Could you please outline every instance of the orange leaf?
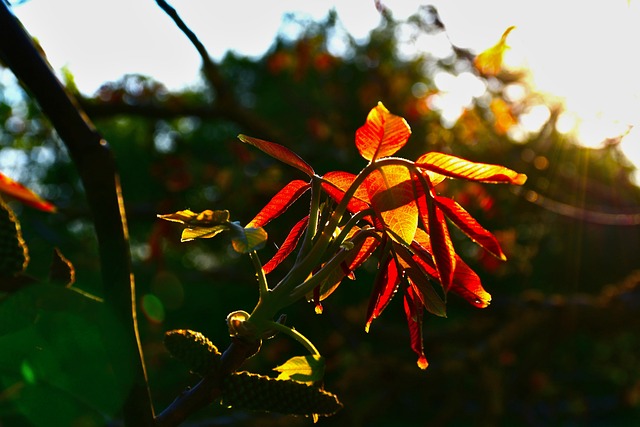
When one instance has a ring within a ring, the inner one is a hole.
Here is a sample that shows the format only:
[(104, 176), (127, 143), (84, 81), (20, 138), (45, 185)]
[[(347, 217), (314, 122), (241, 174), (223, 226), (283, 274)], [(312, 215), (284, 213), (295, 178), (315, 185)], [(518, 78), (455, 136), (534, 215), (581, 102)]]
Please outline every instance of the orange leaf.
[(354, 271), (362, 265), (370, 256), (378, 246), (380, 242), (380, 240), (374, 237), (367, 237), (359, 247), (357, 252), (354, 252), (356, 255), (351, 259), (347, 265), (347, 269), (350, 271)]
[[(357, 176), (348, 172), (336, 171), (326, 173), (323, 177), (322, 187), (327, 194), (339, 203), (342, 199), (345, 193)], [(353, 198), (348, 202), (348, 210), (353, 213), (356, 213), (368, 209), (370, 204), (369, 196), (367, 190), (361, 187), (356, 190)]]
[(275, 195), (249, 223), (246, 227), (262, 227), (284, 212), (303, 194), (312, 186), (310, 184), (301, 180), (294, 180), (290, 182)]
[(419, 357), (417, 364), (421, 369), (425, 369), (428, 367), (428, 363), (424, 353), (424, 349), (422, 333), (422, 326), (423, 310), (421, 305), (419, 302), (414, 290), (410, 285), (405, 289), (404, 302), (404, 309), (410, 333), (411, 347)]
[(451, 287), (451, 291), (461, 296), (468, 302), (478, 308), (486, 308), (491, 301), (491, 295), (485, 291), (477, 274), (461, 259), (457, 257), (456, 264), (456, 269), (454, 273), (453, 282)]
[(429, 219), (429, 233), (431, 240), (433, 258), (442, 284), (445, 290), (449, 289), (451, 285), (455, 264), (455, 251), (449, 233), (445, 218), (441, 210), (435, 206), (430, 212)]
[(450, 177), (488, 183), (507, 183), (519, 185), (524, 184), (527, 178), (525, 174), (520, 174), (503, 166), (490, 164), (472, 162), (455, 156), (437, 152), (431, 152), (421, 156), (414, 164), (420, 168)]
[(435, 201), (449, 219), (462, 231), (471, 239), (490, 253), (501, 260), (507, 260), (497, 240), (493, 234), (484, 228), (461, 206), (455, 200), (448, 198), (439, 196), (435, 196)]
[(268, 274), (280, 264), (295, 248), (302, 234), (305, 230), (308, 224), (309, 216), (307, 216), (297, 223), (296, 223), (289, 233), (285, 240), (276, 253), (263, 267), (264, 273)]
[(314, 169), (295, 153), (282, 145), (240, 134), (238, 137), (242, 142), (250, 144), (258, 148), (273, 157), (303, 172), (311, 177), (315, 175)]
[(371, 296), (367, 312), (367, 319), (365, 329), (368, 333), (372, 321), (380, 315), (388, 305), (392, 298), (395, 294), (400, 283), (401, 277), (396, 263), (392, 256), (387, 255), (381, 262), (379, 268), (375, 281), (374, 289)]
[(379, 158), (393, 155), (406, 144), (407, 140), (411, 133), (410, 127), (403, 118), (392, 114), (386, 109), (382, 103), (378, 103), (378, 105), (371, 110), (368, 116), (365, 124), (356, 131), (356, 135), (355, 144), (362, 157), (372, 162)]
[(486, 76), (495, 76), (501, 71), (504, 53), (509, 47), (506, 43), (508, 35), (516, 26), (511, 26), (506, 29), (498, 43), (490, 48), (479, 54), (475, 59), (474, 64), (477, 70), (482, 74)]
[(0, 192), (8, 195), (18, 200), (27, 205), (40, 210), (51, 213), (56, 212), (56, 207), (50, 203), (41, 198), (31, 190), (19, 183), (1, 173), (0, 174)]
[(455, 264), (456, 254), (449, 233), (445, 217), (443, 213), (436, 205), (429, 190), (420, 186), (416, 186), (417, 200), (421, 219), (429, 234), (425, 243), (428, 244), (437, 270), (440, 281), (446, 292), (451, 285)]
[(411, 174), (405, 166), (390, 165), (381, 167), (370, 174), (366, 181), (367, 189), (372, 206), (376, 212), (382, 219), (387, 229), (394, 239), (398, 239), (406, 245), (410, 245), (415, 235), (418, 223), (418, 208), (416, 204)]

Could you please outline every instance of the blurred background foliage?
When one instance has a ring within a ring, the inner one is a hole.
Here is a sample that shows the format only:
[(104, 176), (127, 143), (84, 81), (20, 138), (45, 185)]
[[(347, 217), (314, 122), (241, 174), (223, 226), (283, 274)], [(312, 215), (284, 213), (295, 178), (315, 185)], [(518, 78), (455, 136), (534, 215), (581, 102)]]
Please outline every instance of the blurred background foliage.
[[(226, 314), (237, 309), (251, 310), (257, 299), (257, 288), (249, 259), (237, 255), (220, 239), (179, 244), (179, 227), (156, 219), (156, 214), (180, 210), (229, 209), (233, 219), (246, 224), (280, 187), (300, 173), (237, 141), (236, 134), (242, 133), (284, 144), (305, 158), (320, 174), (332, 170), (359, 171), (364, 165), (353, 144), (354, 133), (378, 100), (408, 121), (414, 133), (400, 155), (413, 159), (427, 151), (442, 151), (477, 161), (502, 164), (530, 176), (523, 189), (450, 181), (441, 187), (498, 237), (510, 261), (499, 263), (454, 232), (454, 243), (467, 262), (480, 274), (494, 301), (486, 310), (477, 310), (452, 296), (447, 319), (428, 317), (425, 321), (425, 346), (430, 365), (426, 372), (416, 368), (400, 301), (395, 301), (365, 335), (364, 318), (376, 266), (368, 265), (324, 304), (324, 315), (316, 316), (312, 305), (299, 304), (287, 310), (288, 322), (311, 338), (328, 360), (325, 388), (338, 394), (346, 407), (337, 416), (319, 421), (324, 425), (380, 426), (465, 425), (629, 425), (640, 417), (640, 343), (638, 322), (640, 271), (640, 189), (631, 182), (632, 166), (611, 140), (602, 149), (586, 149), (555, 127), (560, 108), (529, 87), (526, 71), (502, 71), (496, 75), (482, 75), (473, 67), (474, 54), (458, 46), (438, 55), (411, 49), (417, 38), (446, 37), (446, 29), (434, 9), (426, 7), (406, 21), (396, 21), (388, 11), (366, 40), (355, 40), (340, 30), (339, 17), (330, 13), (323, 22), (307, 22), (288, 15), (288, 24), (299, 29), (295, 37), (281, 34), (264, 57), (250, 58), (231, 53), (213, 66), (218, 80), (204, 79), (202, 85), (174, 93), (147, 76), (130, 75), (106, 84), (94, 95), (75, 93), (115, 154), (120, 170), (129, 225), (144, 351), (156, 410), (164, 408), (183, 389), (196, 381), (162, 346), (164, 330), (187, 327), (204, 333), (221, 348), (227, 345)], [(35, 190), (58, 207), (58, 214), (45, 214), (13, 203), (32, 257), (27, 274), (46, 278), (54, 246), (60, 249), (76, 268), (76, 288), (101, 295), (96, 249), (90, 217), (74, 167), (50, 124), (6, 69), (0, 69), (0, 170)], [(2, 419), (41, 425), (46, 421), (25, 414), (25, 398), (44, 408), (45, 394), (21, 395), (16, 384), (29, 383), (31, 365), (25, 365), (24, 352), (12, 351), (15, 356), (4, 369), (0, 408)], [(192, 419), (192, 425), (311, 425), (310, 419), (241, 413), (211, 406)], [(89, 359), (98, 366), (104, 355), (93, 348), (100, 333), (72, 321), (70, 312), (61, 324), (75, 324), (85, 338), (76, 359), (67, 353), (37, 362), (43, 371), (61, 369), (56, 359), (80, 368)], [(263, 373), (304, 350), (283, 337), (268, 341), (246, 368)], [(267, 226), (271, 243), (260, 255), (265, 262), (308, 206), (301, 200), (291, 211)], [(446, 79), (462, 79), (475, 89), (458, 115), (444, 110)], [(27, 346), (30, 334), (15, 336), (34, 320), (27, 318), (0, 342)], [(97, 426), (104, 418), (69, 409), (69, 420)], [(65, 406), (89, 391), (71, 386)], [(74, 92), (73, 75), (65, 73), (67, 87)], [(117, 387), (104, 378), (93, 387)], [(106, 417), (114, 402), (106, 402), (100, 409)], [(276, 281), (286, 265), (271, 274)]]

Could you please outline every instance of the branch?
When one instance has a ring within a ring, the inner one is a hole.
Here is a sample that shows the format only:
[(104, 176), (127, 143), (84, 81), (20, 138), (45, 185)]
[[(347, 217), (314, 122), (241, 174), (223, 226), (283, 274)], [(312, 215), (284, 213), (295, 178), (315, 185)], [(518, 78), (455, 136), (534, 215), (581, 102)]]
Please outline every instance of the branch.
[(85, 98), (80, 95), (76, 95), (79, 103), (91, 118), (95, 119), (115, 117), (119, 115), (145, 117), (143, 118), (168, 120), (185, 117), (194, 117), (207, 120), (226, 120), (236, 123), (244, 132), (262, 135), (265, 139), (283, 142), (284, 136), (272, 126), (245, 108), (238, 106), (222, 106), (217, 103), (213, 105), (180, 105), (172, 102), (148, 104), (139, 104), (120, 102), (105, 102), (90, 98)]
[(156, 0), (156, 2), (168, 15), (194, 46), (198, 52), (203, 62), (203, 73), (207, 81), (216, 94), (214, 101), (215, 108), (221, 110), (225, 111), (227, 117), (235, 121), (242, 126), (248, 124), (264, 138), (271, 140), (283, 141), (283, 135), (264, 121), (250, 110), (243, 107), (238, 103), (230, 86), (221, 74), (218, 65), (214, 62), (206, 49), (199, 39), (180, 17), (175, 9), (163, 0)]
[(106, 143), (70, 94), (66, 91), (21, 24), (11, 12), (5, 2), (0, 1), (0, 58), (31, 93), (64, 142), (76, 166), (86, 192), (87, 200), (93, 215), (98, 244), (105, 299), (115, 311), (122, 328), (126, 334), (126, 342), (110, 342), (115, 334), (105, 334), (107, 347), (112, 353), (112, 360), (124, 360), (126, 368), (133, 370), (133, 383), (129, 384), (128, 373), (115, 372), (124, 390), (128, 390), (123, 409), (125, 421), (128, 426), (151, 426), (153, 422), (153, 411), (139, 342), (135, 309), (135, 294), (129, 254), (128, 238), (121, 193), (114, 159)]
[(228, 88), (221, 75), (217, 64), (211, 58), (205, 47), (195, 34), (185, 23), (180, 17), (175, 9), (163, 0), (156, 0), (156, 2), (163, 11), (173, 20), (176, 25), (187, 37), (197, 50), (203, 62), (203, 69), (205, 76), (212, 87), (216, 90), (218, 97), (226, 100), (230, 95)]
[(232, 342), (223, 354), (221, 358), (220, 367), (211, 371), (197, 384), (194, 387), (184, 391), (175, 401), (156, 417), (156, 427), (174, 427), (179, 425), (195, 412), (210, 404), (216, 400), (221, 396), (221, 383), (224, 377), (229, 374), (236, 371), (244, 362), (248, 358), (252, 356), (259, 348), (259, 343), (247, 343), (239, 339), (233, 338)]

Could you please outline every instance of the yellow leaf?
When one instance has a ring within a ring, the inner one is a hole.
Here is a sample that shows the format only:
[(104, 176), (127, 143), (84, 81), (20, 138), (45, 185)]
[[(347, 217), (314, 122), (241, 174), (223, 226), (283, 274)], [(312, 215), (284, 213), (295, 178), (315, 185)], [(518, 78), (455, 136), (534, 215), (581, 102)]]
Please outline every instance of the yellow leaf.
[(490, 48), (479, 54), (475, 59), (474, 64), (477, 70), (482, 74), (486, 76), (495, 76), (501, 71), (504, 53), (510, 47), (505, 43), (509, 34), (516, 26), (511, 26), (506, 29), (498, 43)]
[(366, 182), (372, 206), (376, 212), (383, 220), (391, 237), (409, 246), (415, 235), (418, 223), (418, 208), (416, 204), (410, 172), (406, 167), (393, 165), (380, 167), (368, 177)]

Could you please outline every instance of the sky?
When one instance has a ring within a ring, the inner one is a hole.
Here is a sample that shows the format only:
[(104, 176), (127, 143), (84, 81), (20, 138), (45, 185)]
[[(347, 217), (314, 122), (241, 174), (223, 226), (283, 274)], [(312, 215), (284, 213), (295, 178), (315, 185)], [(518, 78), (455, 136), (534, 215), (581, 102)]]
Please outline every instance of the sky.
[[(406, 17), (426, 3), (437, 7), (451, 43), (478, 53), (496, 43), (507, 26), (517, 26), (508, 37), (510, 48), (505, 59), (507, 66), (530, 68), (536, 90), (552, 95), (554, 100), (563, 104), (569, 112), (562, 118), (563, 127), (576, 131), (585, 145), (596, 148), (603, 140), (627, 132), (620, 147), (635, 164), (640, 166), (640, 81), (637, 77), (640, 66), (633, 49), (640, 37), (640, 0), (612, 0), (605, 2), (586, 2), (578, 0), (539, 0), (535, 2), (496, 0), (381, 0), (397, 19)], [(199, 77), (200, 60), (195, 50), (154, 0), (29, 0), (14, 6), (14, 12), (30, 32), (42, 45), (54, 69), (69, 67), (81, 92), (92, 93), (105, 81), (118, 79), (126, 73), (138, 73), (152, 76), (172, 90), (195, 84)], [(296, 12), (315, 20), (324, 18), (328, 11), (335, 8), (344, 28), (357, 38), (364, 38), (380, 21), (373, 0), (281, 0), (268, 2), (257, 0), (236, 0), (229, 2), (206, 0), (172, 0), (171, 4), (202, 41), (214, 58), (220, 59), (228, 49), (253, 57), (267, 52), (279, 30), (296, 31), (283, 26), (283, 13)]]

